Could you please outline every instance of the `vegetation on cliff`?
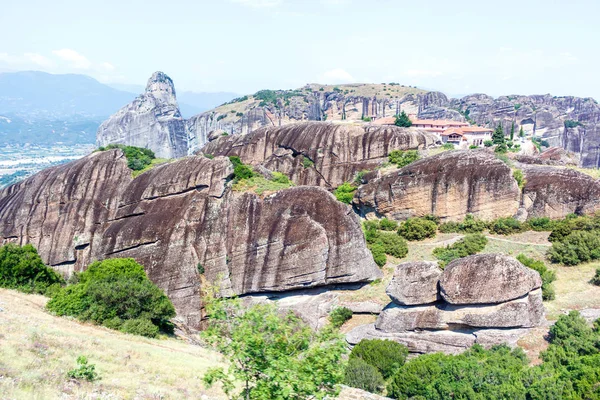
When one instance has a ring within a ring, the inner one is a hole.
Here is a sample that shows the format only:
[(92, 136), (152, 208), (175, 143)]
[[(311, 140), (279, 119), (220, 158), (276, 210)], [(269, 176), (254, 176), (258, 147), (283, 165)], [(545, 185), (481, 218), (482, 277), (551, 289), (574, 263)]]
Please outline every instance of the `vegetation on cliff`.
[(133, 146), (129, 146), (117, 144), (110, 144), (110, 145), (98, 148), (98, 151), (104, 151), (114, 149), (121, 149), (127, 159), (129, 168), (134, 171), (141, 171), (150, 166), (155, 158), (156, 159), (154, 152), (150, 149), (137, 147)]
[(110, 259), (100, 262), (95, 262), (90, 265), (87, 270), (74, 276), (72, 284), (57, 292), (47, 305), (48, 310), (60, 316), (72, 316), (83, 321), (89, 321), (128, 333), (151, 337), (155, 337), (161, 331), (171, 334), (173, 327), (169, 319), (175, 316), (175, 310), (170, 301), (162, 291), (148, 279), (142, 266), (137, 263), (132, 259)]
[(440, 267), (442, 268), (450, 262), (456, 259), (469, 256), (480, 252), (484, 249), (488, 242), (487, 238), (480, 234), (468, 234), (468, 235), (454, 243), (445, 247), (438, 247), (433, 250), (433, 255), (440, 260)]

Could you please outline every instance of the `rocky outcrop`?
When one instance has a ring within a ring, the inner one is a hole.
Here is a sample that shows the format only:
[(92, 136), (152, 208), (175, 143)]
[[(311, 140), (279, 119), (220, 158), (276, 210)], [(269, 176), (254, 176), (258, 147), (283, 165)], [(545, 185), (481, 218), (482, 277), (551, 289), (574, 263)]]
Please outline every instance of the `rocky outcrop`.
[(281, 191), (264, 198), (252, 193), (236, 193), (229, 188), (233, 167), (226, 157), (217, 157), (213, 160), (200, 156), (190, 157), (155, 167), (133, 179), (120, 149), (95, 153), (75, 162), (47, 170), (0, 192), (0, 237), (3, 242), (30, 243), (36, 246), (44, 261), (68, 274), (83, 269), (93, 260), (115, 257), (132, 257), (144, 265), (150, 278), (168, 294), (184, 322), (198, 328), (201, 318), (200, 279), (198, 264), (203, 267), (206, 279), (216, 285), (224, 296), (266, 292), (277, 292), (351, 282), (365, 282), (382, 276), (365, 244), (358, 218), (326, 190), (315, 187), (297, 187)]
[[(538, 273), (525, 267), (516, 260), (509, 257), (491, 254), (466, 257), (450, 263), (441, 274), (433, 274), (428, 264), (408, 263), (399, 267), (387, 290), (388, 293), (410, 293), (415, 282), (427, 282), (427, 292), (433, 282), (437, 289), (439, 280), (439, 291), (436, 295), (437, 301), (431, 303), (429, 298), (424, 298), (422, 304), (402, 305), (391, 303), (380, 313), (375, 323), (357, 327), (347, 334), (347, 341), (353, 345), (364, 339), (376, 338), (393, 340), (406, 345), (411, 352), (422, 353), (440, 351), (448, 353), (458, 353), (477, 343), (488, 346), (506, 342), (514, 345), (519, 337), (532, 328), (541, 325), (544, 320), (544, 308), (542, 302), (541, 279)], [(415, 275), (410, 280), (403, 276), (409, 272)]]
[(438, 299), (439, 293), (439, 281), (442, 271), (436, 262), (418, 261), (408, 262), (396, 266), (394, 274), (392, 279), (386, 290), (386, 294), (396, 303), (400, 305), (409, 305), (435, 303)]
[(479, 254), (455, 260), (447, 265), (440, 279), (440, 293), (446, 302), (457, 305), (474, 304), (498, 304), (519, 298), (524, 296), (533, 290), (540, 288), (542, 283), (538, 272), (526, 267), (514, 258), (498, 254)]
[(98, 147), (110, 144), (122, 144), (151, 149), (159, 158), (176, 158), (186, 156), (188, 152), (188, 135), (185, 122), (181, 115), (178, 107), (174, 85), (170, 77), (161, 72), (155, 72), (148, 81), (145, 93), (139, 96), (131, 103), (123, 107), (108, 119), (102, 123), (97, 132), (97, 143)]
[(236, 135), (224, 136), (208, 143), (202, 149), (202, 153), (217, 156), (239, 156), (244, 163), (254, 165), (261, 165), (270, 170), (282, 172), (290, 177), (296, 184), (321, 186), (329, 188), (336, 187), (344, 182), (353, 180), (359, 171), (373, 170), (386, 161), (389, 153), (393, 150), (421, 149), (435, 145), (437, 139), (431, 133), (416, 129), (401, 128), (393, 126), (380, 126), (340, 124), (321, 122), (306, 122), (275, 128), (261, 128), (247, 135)]
[(600, 210), (600, 182), (590, 176), (568, 168), (533, 166), (523, 166), (526, 181), (523, 191), (523, 206), (527, 211), (528, 217), (538, 217), (563, 218), (571, 213), (580, 214), (593, 214)]
[(510, 216), (515, 214), (519, 208), (520, 192), (510, 167), (486, 150), (463, 150), (446, 152), (417, 161), (397, 171), (373, 180), (359, 188), (353, 202), (363, 217), (372, 214), (398, 220), (430, 214), (436, 215), (443, 220), (462, 220), (468, 213), (484, 220), (490, 220), (503, 216)]

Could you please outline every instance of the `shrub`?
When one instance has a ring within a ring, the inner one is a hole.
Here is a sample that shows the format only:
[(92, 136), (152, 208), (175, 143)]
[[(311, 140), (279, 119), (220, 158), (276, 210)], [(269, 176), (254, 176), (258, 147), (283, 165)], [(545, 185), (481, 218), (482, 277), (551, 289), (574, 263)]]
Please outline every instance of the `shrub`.
[(477, 149), (480, 147), (476, 145), (471, 145), (470, 144), (469, 149)]
[(596, 216), (592, 218), (585, 216), (578, 216), (570, 213), (564, 220), (554, 221), (554, 226), (548, 240), (552, 242), (559, 241), (575, 231), (588, 231), (600, 229), (600, 218)]
[(122, 150), (128, 162), (128, 166), (131, 170), (136, 171), (140, 171), (149, 166), (156, 157), (153, 151), (149, 149), (132, 146), (128, 146), (117, 144), (111, 144), (103, 148), (106, 150), (115, 149), (117, 148)]
[(365, 231), (374, 230), (379, 230), (380, 228), (380, 221), (378, 220), (368, 220), (363, 222), (363, 227)]
[(483, 143), (485, 147), (492, 147), (494, 143), (493, 142), (492, 140), (485, 140)]
[(559, 241), (554, 242), (548, 252), (548, 256), (552, 262), (568, 265), (575, 265), (600, 258), (600, 231), (574, 231)]
[(385, 386), (385, 382), (380, 372), (373, 366), (367, 363), (360, 358), (351, 358), (348, 363), (345, 370), (344, 383), (348, 386), (364, 390), (373, 393), (380, 393)]
[[(98, 324), (107, 325), (113, 329), (126, 329), (133, 333), (139, 334), (143, 332), (152, 334), (155, 330), (149, 329), (147, 323), (139, 320), (147, 320), (164, 332), (172, 332), (172, 325), (168, 320), (175, 316), (175, 309), (164, 293), (148, 279), (142, 266), (138, 264), (132, 259), (110, 259), (100, 262), (95, 262), (90, 265), (87, 270), (78, 275), (78, 282), (61, 290), (47, 304), (47, 309), (61, 316), (67, 315), (75, 317), (83, 321), (91, 321)], [(128, 322), (128, 320), (138, 320), (134, 322)]]
[(523, 189), (526, 183), (526, 181), (525, 179), (522, 171), (518, 169), (515, 169), (513, 172), (513, 176), (517, 182), (520, 189)]
[(334, 192), (335, 197), (340, 201), (344, 203), (349, 204), (353, 201), (354, 193), (356, 191), (356, 187), (349, 183), (346, 182), (339, 186), (338, 186)]
[(527, 267), (532, 269), (538, 272), (542, 280), (542, 292), (544, 300), (553, 300), (555, 297), (555, 293), (552, 284), (556, 279), (556, 275), (554, 271), (549, 270), (546, 266), (542, 261), (538, 261), (528, 257), (523, 254), (520, 254), (517, 256), (517, 260)]
[(386, 218), (384, 218), (379, 221), (379, 229), (386, 231), (396, 231), (398, 228), (398, 222), (393, 220), (390, 220)]
[(302, 161), (303, 167), (306, 168), (310, 168), (314, 166), (314, 162), (309, 158), (305, 156), (303, 156)]
[(437, 216), (430, 214), (424, 216), (421, 218), (432, 222), (439, 226), (440, 222), (440, 218)]
[(0, 287), (8, 288), (30, 293), (50, 294), (50, 292), (56, 291), (57, 287), (64, 284), (64, 279), (56, 272), (51, 268), (46, 266), (38, 254), (36, 249), (31, 245), (18, 246), (14, 244), (8, 244), (0, 247)]
[(329, 315), (331, 323), (335, 328), (339, 328), (347, 321), (352, 318), (353, 312), (349, 309), (345, 307), (338, 307), (331, 311), (330, 315)]
[(443, 267), (450, 262), (456, 259), (475, 254), (483, 250), (488, 242), (487, 238), (480, 234), (470, 234), (452, 244), (444, 247), (435, 248), (432, 254), (441, 261), (440, 266)]
[(450, 150), (454, 149), (454, 145), (451, 143), (446, 143), (442, 145), (442, 149), (446, 150)]
[(395, 164), (400, 168), (410, 164), (411, 163), (418, 160), (419, 156), (418, 151), (414, 150), (405, 150), (407, 151), (399, 150), (394, 150), (389, 153), (388, 158), (391, 163)]
[(532, 230), (537, 231), (550, 231), (553, 229), (554, 225), (554, 221), (547, 217), (540, 217), (538, 218), (532, 218), (527, 221), (527, 223)]
[(501, 143), (497, 145), (494, 151), (497, 153), (501, 153), (502, 154), (507, 152), (508, 150), (507, 146), (505, 143)]
[(198, 273), (202, 275), (203, 274), (205, 273), (205, 269), (201, 263), (198, 263), (197, 265), (197, 269)]
[(384, 246), (380, 243), (375, 243), (373, 244), (368, 246), (368, 247), (372, 254), (374, 261), (379, 267), (383, 267), (386, 263), (387, 259)]
[(84, 356), (79, 356), (77, 359), (77, 367), (67, 372), (67, 376), (72, 379), (89, 381), (91, 382), (99, 379), (99, 377), (95, 370), (95, 364), (88, 364), (88, 359)]
[(486, 222), (475, 218), (472, 214), (468, 214), (463, 221), (459, 226), (459, 232), (466, 233), (480, 233), (484, 231), (488, 227)]
[(136, 318), (134, 319), (130, 319), (123, 321), (119, 329), (121, 331), (125, 333), (153, 338), (157, 336), (159, 332), (158, 326), (154, 325), (149, 319), (143, 318)]
[(286, 184), (290, 184), (291, 182), (289, 178), (289, 177), (282, 173), (278, 172), (273, 172), (272, 175), (271, 181), (277, 183)]
[(591, 283), (597, 286), (600, 286), (600, 268), (597, 268), (594, 276), (591, 281)]
[(364, 117), (363, 116), (362, 121), (367, 122), (371, 122), (372, 120), (372, 118), (370, 117)]
[(411, 218), (400, 224), (398, 230), (398, 234), (402, 236), (406, 239), (411, 241), (418, 240), (435, 237), (437, 230), (437, 225), (433, 222), (429, 220), (422, 218)]
[(395, 233), (382, 232), (378, 235), (376, 243), (382, 244), (385, 253), (392, 256), (397, 258), (401, 258), (405, 257), (408, 253), (408, 246), (405, 240), (401, 237)]
[(509, 235), (522, 232), (526, 229), (526, 225), (520, 222), (512, 217), (506, 217), (504, 218), (499, 218), (491, 223), (490, 228), (490, 232), (497, 234), (505, 235)]
[(408, 348), (396, 342), (388, 340), (374, 339), (371, 340), (365, 339), (359, 342), (352, 350), (350, 355), (350, 359), (359, 358), (377, 369), (381, 374), (386, 379), (395, 373), (398, 369), (404, 365), (408, 354)]

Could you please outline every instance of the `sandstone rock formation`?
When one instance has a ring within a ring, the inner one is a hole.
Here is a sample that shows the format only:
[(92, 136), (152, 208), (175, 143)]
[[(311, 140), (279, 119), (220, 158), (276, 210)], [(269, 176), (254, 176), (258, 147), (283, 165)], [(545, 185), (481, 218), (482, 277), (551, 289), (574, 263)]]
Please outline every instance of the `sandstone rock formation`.
[(540, 287), (542, 283), (538, 272), (524, 266), (518, 261), (511, 257), (498, 254), (479, 254), (455, 260), (447, 265), (440, 279), (440, 293), (446, 302), (457, 305), (474, 304), (498, 304), (519, 298)]
[(600, 182), (586, 174), (567, 168), (536, 166), (522, 166), (525, 174), (526, 183), (523, 189), (523, 196), (522, 205), (527, 211), (528, 218), (545, 216), (552, 218), (563, 218), (570, 213), (583, 214), (593, 214), (600, 210)]
[(148, 81), (145, 93), (139, 96), (131, 103), (123, 107), (108, 119), (102, 123), (97, 132), (97, 146), (105, 146), (109, 144), (122, 144), (152, 149), (159, 158), (175, 158), (182, 157), (188, 154), (188, 134), (186, 130), (185, 122), (181, 115), (178, 107), (174, 85), (170, 77), (161, 72), (155, 72)]
[(395, 269), (394, 275), (386, 290), (386, 294), (396, 303), (402, 305), (409, 305), (435, 303), (438, 299), (439, 293), (438, 285), (442, 271), (436, 262), (418, 261), (401, 263)]
[(254, 165), (261, 165), (270, 170), (282, 172), (290, 177), (296, 184), (321, 186), (329, 188), (336, 187), (346, 181), (353, 181), (357, 172), (375, 169), (387, 160), (388, 153), (396, 149), (418, 149), (433, 146), (436, 142), (435, 136), (431, 133), (416, 129), (401, 128), (393, 126), (379, 126), (339, 124), (320, 122), (306, 122), (275, 128), (261, 128), (247, 135), (235, 135), (223, 136), (205, 145), (202, 149), (202, 153), (217, 156), (239, 156), (244, 163)]
[(366, 216), (372, 213), (389, 218), (398, 220), (430, 214), (440, 217), (443, 221), (452, 220), (462, 220), (468, 213), (484, 220), (490, 220), (503, 216), (510, 216), (515, 214), (519, 208), (520, 192), (511, 168), (495, 157), (493, 153), (482, 150), (447, 151), (446, 152), (417, 161), (397, 171), (373, 180), (359, 188), (355, 196), (354, 203), (361, 215)]
[(206, 278), (221, 289), (222, 295), (283, 291), (351, 282), (365, 282), (382, 276), (364, 242), (358, 218), (324, 189), (313, 187), (296, 187), (262, 198), (255, 194), (232, 192), (229, 182), (234, 168), (225, 156), (210, 160), (202, 156), (190, 157), (155, 167), (133, 179), (120, 149), (95, 153), (75, 162), (48, 169), (18, 184), (0, 191), (0, 237), (3, 242), (30, 243), (37, 247), (44, 261), (67, 274), (84, 269), (92, 260), (114, 257), (132, 257), (144, 265), (150, 278), (166, 292), (173, 302), (179, 314), (189, 326), (199, 327), (201, 315), (199, 264), (203, 266)]
[[(439, 293), (435, 295), (439, 300), (433, 303), (426, 297), (421, 304), (403, 305), (391, 303), (380, 313), (375, 323), (359, 326), (347, 334), (347, 341), (354, 345), (363, 339), (377, 338), (393, 340), (406, 345), (411, 352), (420, 353), (440, 351), (448, 353), (458, 353), (477, 343), (488, 346), (505, 342), (514, 345), (520, 336), (527, 332), (527, 328), (531, 328), (541, 325), (544, 320), (544, 308), (542, 302), (541, 279), (538, 273), (526, 267), (508, 256), (493, 255), (472, 256), (457, 260), (449, 264), (440, 275), (431, 276), (431, 270), (427, 264), (408, 263), (397, 270), (395, 277), (388, 287), (387, 293), (411, 292), (413, 282), (427, 282), (427, 288), (439, 278)], [(416, 275), (410, 280), (403, 277), (409, 270)]]

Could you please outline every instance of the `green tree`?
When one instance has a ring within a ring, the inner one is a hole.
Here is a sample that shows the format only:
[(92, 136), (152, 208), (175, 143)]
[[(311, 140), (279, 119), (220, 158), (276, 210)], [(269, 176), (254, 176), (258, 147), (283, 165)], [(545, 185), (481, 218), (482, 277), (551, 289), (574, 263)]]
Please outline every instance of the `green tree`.
[(212, 368), (204, 375), (203, 380), (209, 387), (220, 381), (229, 399), (302, 399), (306, 398), (321, 399), (337, 395), (337, 384), (342, 382), (344, 375), (342, 365), (342, 357), (346, 350), (345, 343), (335, 329), (329, 325), (316, 334), (299, 318), (292, 311), (285, 314), (278, 311), (274, 305), (261, 304), (244, 308), (238, 299), (221, 300), (215, 298), (214, 291), (209, 290), (203, 297), (208, 317), (208, 328), (201, 334), (209, 343), (217, 347), (229, 361), (229, 366), (226, 370), (222, 368)]
[(512, 142), (514, 139), (515, 128), (515, 124), (513, 120), (511, 127), (510, 136), (510, 141)]
[(492, 139), (493, 143), (497, 145), (501, 144), (505, 144), (505, 137), (503, 129), (501, 124), (499, 124), (495, 130), (492, 135)]
[(45, 294), (51, 286), (52, 288), (65, 284), (63, 278), (51, 268), (46, 266), (38, 254), (36, 249), (31, 245), (18, 246), (14, 244), (8, 244), (0, 247), (0, 287), (19, 290), (24, 292)]
[(434, 222), (424, 218), (408, 218), (405, 222), (401, 223), (398, 229), (398, 234), (408, 240), (412, 241), (435, 237), (437, 230), (437, 224)]
[(419, 155), (418, 151), (414, 150), (405, 150), (407, 151), (399, 150), (394, 150), (389, 153), (388, 158), (391, 163), (395, 164), (400, 168), (410, 164), (415, 161), (419, 160)]
[(412, 122), (408, 116), (403, 110), (400, 115), (396, 116), (395, 125), (401, 127), (410, 127), (412, 126)]
[(357, 188), (350, 183), (346, 182), (336, 188), (334, 192), (335, 197), (340, 201), (346, 204), (350, 204), (354, 197), (354, 193)]
[(524, 136), (525, 138), (525, 134), (524, 131), (523, 126), (521, 126), (519, 132), (519, 137), (523, 138)]

